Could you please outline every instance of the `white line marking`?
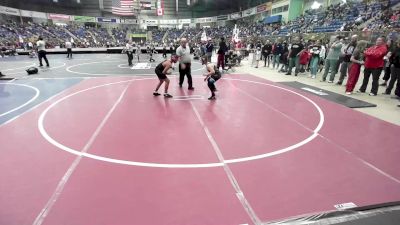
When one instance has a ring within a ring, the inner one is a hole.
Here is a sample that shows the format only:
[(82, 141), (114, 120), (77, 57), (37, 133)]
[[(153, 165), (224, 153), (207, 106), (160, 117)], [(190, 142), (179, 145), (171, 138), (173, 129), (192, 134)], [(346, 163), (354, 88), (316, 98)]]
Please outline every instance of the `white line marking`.
[(205, 98), (184, 98), (178, 99), (180, 98), (176, 99), (174, 98), (171, 100), (178, 101), (183, 101), (198, 100), (205, 100)]
[[(38, 122), (38, 127), (41, 134), (47, 141), (60, 149), (68, 152), (72, 154), (79, 155), (94, 159), (112, 163), (134, 166), (165, 168), (199, 168), (218, 167), (223, 166), (223, 163), (217, 162), (212, 163), (190, 164), (172, 164), (139, 162), (116, 159), (104, 157), (87, 153), (83, 153), (77, 150), (73, 149), (58, 142), (49, 135), (44, 127), (44, 120), (48, 112), (59, 103), (71, 97), (87, 91), (106, 86), (128, 82), (131, 80), (127, 80), (104, 84), (81, 90), (63, 97), (54, 102), (45, 109), (40, 116)], [(313, 130), (313, 134), (309, 137), (302, 141), (293, 145), (274, 151), (267, 153), (248, 157), (224, 160), (224, 163), (236, 163), (260, 159), (265, 158), (284, 153), (294, 150), (299, 147), (304, 145), (316, 138), (324, 122), (324, 116), (322, 110), (310, 99), (300, 94), (288, 89), (278, 86), (266, 83), (239, 79), (232, 79), (222, 78), (228, 80), (236, 80), (244, 82), (247, 82), (264, 85), (277, 88), (297, 95), (309, 101), (318, 111), (320, 115), (320, 121), (317, 127)], [(133, 80), (156, 80), (156, 78), (141, 78)]]
[(35, 95), (29, 100), (23, 104), (17, 107), (6, 112), (0, 114), (0, 118), (1, 117), (16, 111), (24, 107), (37, 99), (40, 94), (40, 90), (35, 87), (29, 85), (21, 84), (7, 82), (5, 83), (0, 83), (0, 85), (12, 85), (16, 86), (27, 87), (34, 90), (35, 91)]
[(0, 128), (1, 127), (17, 119), (21, 116), (37, 108), (43, 104), (48, 102), (61, 95), (65, 92), (66, 92), (73, 86), (69, 87), (52, 96), (44, 101), (32, 107), (26, 111), (8, 120), (2, 124), (0, 124)]
[[(67, 65), (65, 64), (67, 63), (64, 63), (60, 66), (45, 68), (41, 68), (40, 66), (39, 74), (42, 70), (42, 72), (45, 72), (61, 68)], [(25, 72), (19, 71), (21, 72), (7, 73), (7, 75), (17, 75), (15, 74), (22, 75), (26, 75), (26, 76), (25, 77), (21, 77), (21, 78), (25, 78), (33, 75), (27, 75), (25, 74), (27, 73)], [(37, 64), (33, 64), (34, 66)]]
[[(356, 158), (362, 162), (366, 165), (370, 167), (382, 175), (385, 176), (390, 179), (400, 184), (400, 180), (390, 175), (383, 171), (366, 161), (356, 156)], [(354, 155), (353, 152), (352, 154)]]
[(133, 66), (129, 66), (128, 64), (128, 66), (125, 64), (120, 64), (119, 63), (118, 68), (127, 69), (131, 69), (132, 67)]
[[(9, 71), (14, 70), (25, 69), (29, 67), (35, 66), (36, 65), (34, 62), (33, 64), (27, 65), (28, 66), (13, 68), (9, 69), (5, 69), (2, 71)], [(6, 73), (9, 74), (14, 74), (12, 73)], [(26, 63), (30, 63), (28, 62), (23, 62)]]
[[(119, 75), (128, 75), (126, 74), (118, 74), (108, 73), (104, 74), (100, 73), (91, 73), (79, 72), (71, 70), (72, 68), (84, 65), (96, 64), (101, 63), (120, 62), (124, 62), (127, 60), (114, 60), (112, 61), (100, 61), (84, 63), (77, 64), (67, 67), (66, 70), (68, 72), (82, 75), (93, 76), (100, 76)], [(142, 76), (150, 76), (154, 75), (155, 77), (155, 73), (150, 73), (152, 74), (139, 74)], [(194, 72), (202, 70), (204, 70), (205, 69), (201, 67), (201, 68), (193, 70), (191, 71)], [(202, 64), (197, 62), (196, 62), (192, 62), (192, 64)], [(118, 64), (117, 67), (119, 67)], [(122, 65), (124, 64), (119, 64)], [(129, 68), (128, 66), (127, 68)]]
[(231, 184), (235, 191), (238, 198), (248, 215), (250, 217), (254, 224), (260, 224), (260, 220), (256, 214), (247, 200), (238, 183), (237, 180), (229, 167), (225, 162), (225, 160), (221, 151), (217, 143), (216, 142), (207, 126), (206, 126), (199, 113), (192, 102), (190, 102), (192, 108), (205, 133), (215, 152), (219, 160), (223, 165), (224, 170), (231, 183)]
[[(332, 141), (328, 138), (320, 134), (315, 134), (317, 135), (329, 142), (333, 145), (335, 145), (341, 149), (341, 150), (346, 152), (346, 153), (350, 154), (358, 160), (372, 169), (384, 176), (396, 182), (396, 183), (400, 183), (400, 180), (396, 178), (376, 167), (370, 163), (364, 160), (348, 150), (344, 147)], [(312, 130), (301, 123), (275, 108), (271, 106), (259, 99), (255, 97), (243, 90), (237, 87), (232, 84), (232, 86), (233, 86), (244, 94), (245, 94), (259, 102), (267, 106), (273, 110), (278, 112), (280, 113), (287, 118), (297, 123), (301, 126), (308, 130)]]
[(331, 144), (336, 146), (343, 151), (353, 156), (353, 157), (361, 162), (372, 169), (373, 170), (382, 175), (399, 184), (400, 184), (400, 180), (383, 171), (365, 160), (359, 157), (354, 153), (348, 150), (344, 147), (334, 142), (328, 138), (324, 136), (320, 135), (321, 137)]
[(64, 67), (65, 65), (66, 67), (66, 63), (64, 63), (60, 66), (46, 68), (46, 70), (52, 70)]
[(288, 115), (279, 110), (272, 106), (266, 103), (260, 99), (252, 95), (238, 87), (234, 86), (236, 85), (231, 84), (231, 85), (243, 94), (246, 95), (252, 99), (262, 104), (272, 110), (280, 114), (284, 117), (296, 123), (300, 126), (311, 132), (315, 132), (313, 130), (305, 126), (305, 125), (294, 119)]
[[(48, 214), (61, 194), (66, 184), (80, 162), (83, 156), (79, 154), (75, 159), (64, 175), (61, 180), (58, 184), (53, 194), (39, 214), (32, 225), (41, 225)], [(132, 80), (126, 85), (126, 86), (121, 94), (110, 110), (108, 112), (94, 132), (82, 150), (83, 153), (86, 153), (92, 145), (104, 126), (116, 108), (123, 98)]]
[(205, 96), (201, 95), (185, 95), (181, 96), (174, 96), (174, 98), (202, 98)]

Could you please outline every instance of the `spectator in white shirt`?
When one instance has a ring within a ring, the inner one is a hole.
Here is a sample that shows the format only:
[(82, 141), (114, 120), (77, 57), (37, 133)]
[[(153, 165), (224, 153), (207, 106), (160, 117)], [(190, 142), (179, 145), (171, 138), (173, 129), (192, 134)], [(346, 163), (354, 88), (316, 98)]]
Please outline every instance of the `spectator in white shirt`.
[(73, 59), (72, 58), (72, 44), (71, 42), (67, 40), (65, 44), (65, 46), (67, 50), (67, 58)]
[(36, 44), (37, 46), (39, 61), (40, 65), (38, 66), (43, 67), (42, 60), (43, 59), (45, 60), (47, 68), (48, 66), (49, 68), (49, 63), (47, 58), (46, 55), (47, 53), (45, 49), (46, 49), (45, 46), (45, 42), (41, 36), (39, 36), (39, 39)]

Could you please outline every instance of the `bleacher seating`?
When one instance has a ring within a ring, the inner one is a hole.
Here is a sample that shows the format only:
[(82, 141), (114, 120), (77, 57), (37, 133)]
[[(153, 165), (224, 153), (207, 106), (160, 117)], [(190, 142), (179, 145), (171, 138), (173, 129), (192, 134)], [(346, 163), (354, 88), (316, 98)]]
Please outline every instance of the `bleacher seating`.
[[(400, 28), (400, 11), (392, 9), (400, 0), (382, 1), (377, 0), (367, 5), (362, 1), (349, 1), (345, 4), (332, 5), (326, 8), (307, 10), (304, 14), (293, 20), (285, 23), (266, 24), (262, 22), (255, 22), (246, 18), (236, 21), (237, 26), (240, 31), (240, 38), (254, 38), (272, 35), (284, 35), (300, 33), (315, 33), (345, 31), (376, 30), (380, 31), (386, 29)], [(36, 42), (37, 36), (44, 36), (49, 47), (63, 46), (66, 40), (74, 39), (74, 45), (82, 47), (123, 46), (126, 41), (128, 32), (132, 32), (134, 28), (130, 30), (127, 28), (104, 28), (100, 26), (87, 26), (80, 24), (70, 24), (66, 26), (60, 26), (52, 24), (42, 24), (31, 22), (26, 22), (22, 24), (10, 21), (6, 21), (0, 25), (0, 45), (15, 45), (22, 48), (28, 42)], [(163, 42), (169, 44), (174, 42), (181, 36), (189, 38), (191, 42), (199, 42), (201, 38), (201, 34), (205, 31), (208, 38), (216, 40), (224, 36), (228, 41), (232, 35), (233, 25), (231, 24), (221, 27), (176, 29), (166, 28), (152, 28), (152, 42), (159, 46), (163, 46)], [(20, 38), (24, 40), (25, 44), (19, 43)]]

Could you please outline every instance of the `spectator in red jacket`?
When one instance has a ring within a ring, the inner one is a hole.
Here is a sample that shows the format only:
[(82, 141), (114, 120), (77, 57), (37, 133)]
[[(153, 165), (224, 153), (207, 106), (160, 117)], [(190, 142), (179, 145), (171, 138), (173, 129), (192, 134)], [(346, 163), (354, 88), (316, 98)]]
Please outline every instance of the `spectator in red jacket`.
[(387, 53), (388, 49), (385, 43), (385, 37), (379, 37), (376, 41), (375, 45), (365, 50), (364, 54), (365, 60), (364, 78), (362, 85), (358, 92), (365, 93), (369, 80), (371, 73), (372, 75), (372, 86), (370, 96), (376, 96), (378, 92), (379, 84), (379, 78), (381, 73), (384, 66), (384, 57)]
[(311, 55), (308, 48), (305, 48), (305, 49), (301, 54), (299, 58), (300, 68), (300, 72), (303, 73), (305, 72), (306, 68), (307, 64), (308, 65), (311, 58)]

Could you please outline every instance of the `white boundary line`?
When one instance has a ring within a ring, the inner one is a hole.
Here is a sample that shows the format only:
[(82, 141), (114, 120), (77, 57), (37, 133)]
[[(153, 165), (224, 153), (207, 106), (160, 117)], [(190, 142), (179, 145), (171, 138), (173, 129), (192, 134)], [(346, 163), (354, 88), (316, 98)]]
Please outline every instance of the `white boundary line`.
[(221, 151), (218, 145), (207, 126), (205, 124), (200, 115), (200, 114), (194, 105), (193, 102), (190, 102), (192, 108), (197, 118), (205, 133), (215, 152), (219, 160), (223, 165), (224, 170), (226, 174), (229, 179), (231, 184), (235, 191), (236, 195), (250, 218), (252, 219), (253, 223), (257, 225), (261, 223), (260, 219), (258, 217), (255, 212), (250, 205), (245, 196), (238, 183), (238, 182), (230, 168), (225, 162), (227, 160), (225, 160)]
[(65, 62), (60, 66), (52, 67), (50, 67), (46, 68), (48, 67), (43, 67), (42, 71), (43, 70), (47, 70), (45, 71), (50, 70), (52, 70), (64, 67), (65, 65), (66, 67), (66, 63)]
[[(84, 63), (77, 64), (70, 66), (66, 68), (66, 71), (71, 73), (83, 75), (92, 76), (102, 76), (119, 75), (123, 76), (126, 75), (130, 75), (128, 74), (116, 74), (108, 73), (104, 74), (98, 73), (91, 73), (79, 72), (71, 70), (72, 68), (84, 65), (96, 64), (99, 63), (118, 62), (124, 62), (127, 60), (114, 60), (110, 61), (100, 61)], [(139, 75), (134, 74), (132, 75), (141, 76), (146, 76), (155, 75), (155, 73), (150, 73), (152, 74), (137, 74)], [(193, 70), (190, 72), (194, 72), (204, 70), (204, 68), (201, 68)], [(196, 62), (192, 62), (192, 64), (201, 64), (197, 62)], [(117, 67), (121, 68), (118, 64)], [(125, 69), (129, 69), (128, 67)], [(122, 65), (121, 63), (120, 65)]]
[[(344, 147), (332, 141), (328, 138), (320, 134), (318, 134), (321, 138), (338, 147), (339, 148), (343, 151), (351, 155), (364, 164), (368, 167), (380, 174), (390, 179), (395, 182), (400, 184), (400, 180), (383, 171), (370, 163), (359, 157), (355, 154)], [(268, 104), (257, 98), (235, 86), (233, 86), (243, 93), (258, 101), (272, 109), (282, 114), (289, 119), (292, 120), (302, 126), (306, 129), (309, 129), (299, 122), (290, 117), (289, 116), (270, 106)]]
[[(80, 162), (83, 156), (77, 156), (64, 175), (61, 180), (58, 184), (53, 194), (39, 214), (32, 225), (41, 225), (48, 214), (61, 194), (65, 186), (72, 174), (75, 170)], [(133, 80), (131, 80), (126, 86), (121, 94), (110, 110), (107, 113), (86, 144), (82, 150), (83, 153), (86, 153), (90, 148), (106, 123), (116, 108), (123, 98), (128, 88)]]
[[(165, 168), (196, 168), (219, 167), (227, 163), (237, 163), (261, 159), (288, 152), (300, 147), (308, 143), (318, 136), (318, 133), (322, 128), (324, 121), (324, 115), (321, 109), (317, 104), (307, 97), (291, 90), (278, 86), (266, 83), (254, 81), (238, 79), (222, 78), (228, 80), (234, 80), (264, 85), (277, 88), (297, 95), (303, 98), (312, 104), (317, 110), (320, 116), (320, 120), (318, 126), (313, 130), (313, 134), (309, 137), (302, 141), (293, 145), (268, 153), (247, 157), (225, 160), (222, 164), (221, 162), (196, 164), (175, 164), (153, 163), (139, 162), (124, 160), (109, 158), (87, 153), (83, 153), (62, 144), (53, 139), (47, 132), (44, 127), (44, 120), (48, 112), (55, 106), (61, 102), (71, 97), (87, 91), (102, 87), (126, 82), (130, 82), (130, 80), (121, 81), (104, 84), (81, 90), (63, 97), (54, 102), (45, 109), (41, 114), (38, 120), (38, 128), (41, 134), (47, 141), (60, 149), (79, 156), (83, 156), (97, 160), (113, 163), (134, 166)], [(157, 78), (142, 78), (133, 80), (144, 80), (151, 79), (155, 80)]]
[[(26, 111), (12, 118), (1, 124), (0, 123), (0, 127), (1, 127), (19, 118), (19, 117), (24, 115), (24, 114), (29, 112), (37, 108), (43, 104), (50, 101), (66, 92), (73, 86), (77, 84), (79, 84), (79, 82), (69, 87), (50, 97), (44, 101), (43, 101), (38, 104), (37, 104)], [(14, 78), (13, 82), (15, 80)], [(73, 79), (75, 78), (70, 78)]]
[[(39, 72), (43, 71), (44, 72), (45, 72), (61, 68), (67, 65), (65, 64), (67, 63), (63, 63), (61, 66), (51, 67), (48, 68), (44, 67), (39, 67)], [(24, 71), (19, 71), (21, 72), (7, 73), (7, 75), (23, 74), (26, 74), (26, 70), (24, 73)], [(34, 62), (33, 66), (37, 66)], [(26, 75), (26, 77), (27, 77), (31, 75)], [(18, 78), (16, 79), (21, 79), (19, 78)], [(24, 68), (26, 69), (26, 67)]]
[[(23, 67), (19, 67), (10, 69), (4, 69), (3, 71), (17, 70), (21, 69), (25, 69), (29, 67), (35, 66), (37, 64), (33, 63), (31, 64)], [(23, 62), (26, 63), (31, 63), (29, 62)], [(12, 73), (6, 73), (9, 74), (14, 74)]]
[(368, 167), (369, 167), (376, 172), (382, 175), (399, 184), (400, 184), (400, 180), (383, 171), (370, 163), (361, 158), (354, 153), (348, 150), (344, 147), (332, 141), (328, 138), (321, 135), (321, 139), (322, 138), (333, 145), (337, 146), (340, 149), (348, 154), (352, 155), (353, 157), (361, 162)]
[(198, 98), (180, 98), (176, 99), (174, 98), (171, 100), (178, 101), (183, 101), (198, 100), (205, 100), (204, 96), (203, 98), (196, 97)]
[(7, 83), (0, 83), (0, 85), (12, 85), (16, 86), (27, 87), (34, 90), (35, 91), (35, 95), (29, 100), (23, 104), (17, 107), (6, 112), (0, 114), (0, 117), (4, 116), (20, 109), (24, 107), (37, 99), (40, 94), (40, 90), (35, 87), (29, 85), (6, 82)]

